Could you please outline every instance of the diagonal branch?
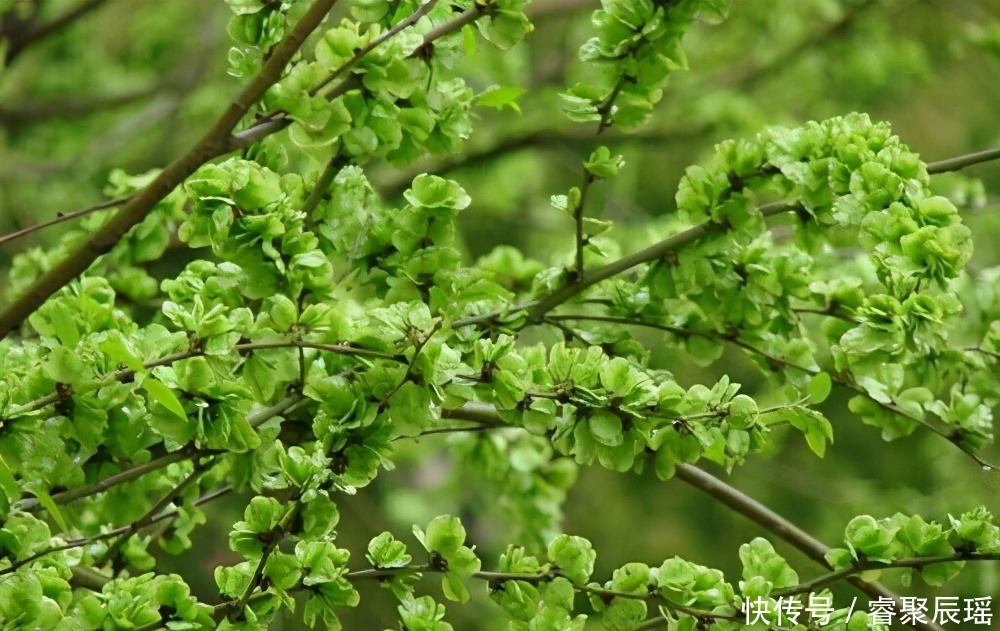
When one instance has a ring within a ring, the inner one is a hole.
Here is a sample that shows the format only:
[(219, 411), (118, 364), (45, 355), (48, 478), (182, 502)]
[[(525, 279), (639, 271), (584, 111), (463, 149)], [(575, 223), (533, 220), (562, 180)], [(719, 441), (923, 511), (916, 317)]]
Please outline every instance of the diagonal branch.
[[(697, 467), (687, 464), (680, 464), (676, 469), (676, 475), (679, 479), (711, 496), (733, 510), (761, 526), (802, 552), (809, 558), (827, 568), (832, 569), (825, 557), (828, 547), (791, 522), (756, 500)], [(902, 611), (902, 606), (898, 595), (876, 582), (866, 582), (855, 576), (846, 576), (845, 579), (871, 598), (889, 598), (894, 602), (898, 611)], [(910, 626), (921, 631), (945, 631), (936, 623), (914, 621)]]
[(171, 163), (144, 189), (125, 204), (111, 219), (65, 259), (47, 272), (0, 314), (0, 339), (17, 327), (48, 298), (87, 269), (98, 257), (107, 252), (134, 226), (147, 216), (160, 201), (205, 163), (227, 151), (230, 134), (252, 107), (272, 85), (279, 81), (286, 66), (299, 49), (308, 35), (319, 26), (337, 0), (315, 0), (297, 24), (273, 49), (261, 69), (198, 143), (182, 156)]

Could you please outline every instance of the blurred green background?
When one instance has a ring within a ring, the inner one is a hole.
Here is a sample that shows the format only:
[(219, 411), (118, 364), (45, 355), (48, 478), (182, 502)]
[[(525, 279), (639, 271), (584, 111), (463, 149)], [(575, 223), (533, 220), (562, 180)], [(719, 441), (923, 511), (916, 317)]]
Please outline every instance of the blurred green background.
[[(718, 25), (700, 21), (685, 40), (691, 72), (676, 74), (650, 124), (626, 138), (611, 129), (602, 140), (625, 154), (627, 166), (618, 180), (595, 188), (588, 212), (614, 221), (623, 252), (633, 251), (651, 228), (671, 222), (676, 185), (685, 167), (705, 158), (718, 140), (749, 135), (771, 124), (793, 124), (858, 110), (890, 123), (903, 140), (931, 161), (1000, 144), (1000, 0), (734, 0), (728, 19)], [(116, 167), (136, 174), (164, 165), (194, 143), (239, 86), (226, 72), (228, 6), (220, 0), (109, 0), (65, 30), (31, 47), (0, 72), (0, 234), (101, 201), (109, 172)], [(575, 53), (589, 35), (588, 18), (597, 0), (536, 0), (530, 10), (537, 28), (524, 45), (502, 54), (484, 47), (456, 68), (477, 91), (495, 84), (525, 86), (520, 112), (476, 109), (475, 130), (462, 155), (430, 158), (402, 170), (383, 164), (366, 164), (370, 178), (390, 203), (416, 174), (431, 170), (457, 180), (473, 195), (473, 207), (461, 216), (462, 244), (470, 260), (506, 243), (549, 264), (561, 260), (571, 247), (571, 220), (549, 208), (549, 197), (578, 184), (581, 161), (594, 146), (593, 129), (571, 123), (559, 112), (558, 93), (584, 72)], [(799, 437), (780, 438), (727, 480), (833, 546), (851, 516), (867, 513), (880, 518), (899, 511), (941, 519), (981, 504), (1000, 512), (1000, 480), (927, 431), (889, 444), (846, 409), (847, 394), (836, 390), (824, 406), (835, 427), (836, 441), (824, 460), (817, 459)], [(738, 546), (763, 530), (680, 481), (660, 482), (652, 475), (621, 475), (599, 468), (583, 469), (565, 504), (564, 531), (589, 537), (599, 553), (597, 575), (603, 577), (628, 560), (658, 564), (674, 554), (723, 570), (738, 581)], [(488, 483), (454, 463), (467, 438), (433, 437), (402, 448), (401, 465), (356, 496), (342, 498), (339, 545), (353, 550), (359, 563), (368, 538), (386, 529), (409, 538), (410, 527), (444, 511), (462, 516), (487, 559), (495, 559), (512, 534), (490, 496)], [(1000, 163), (987, 163), (937, 183), (961, 204), (977, 244), (968, 287), (977, 291), (984, 270), (1000, 264)], [(225, 544), (228, 529), (247, 498), (233, 497), (208, 511), (221, 516), (202, 529), (193, 550), (162, 565), (184, 574), (202, 599), (217, 601), (211, 568), (235, 561)], [(731, 351), (713, 367), (703, 368), (665, 348), (657, 334), (643, 334), (659, 365), (671, 368), (683, 384), (714, 383), (725, 371), (749, 393), (766, 400), (769, 384), (739, 351)], [(363, 586), (361, 606), (342, 615), (347, 629), (379, 629), (397, 625), (392, 599), (374, 584)], [(983, 564), (942, 589), (941, 595), (1000, 597), (1000, 565)], [(37, 8), (44, 15), (59, 15), (77, 0), (0, 0), (5, 34), (17, 28), (16, 20)], [(480, 607), (448, 607), (455, 628), (503, 628), (503, 619), (479, 591)], [(64, 226), (0, 246), (0, 271), (14, 255), (53, 243)], [(191, 258), (210, 255), (178, 245), (148, 269), (156, 277), (170, 277)], [(820, 570), (783, 544), (778, 545), (806, 579)], [(885, 582), (907, 594), (928, 594), (923, 586), (902, 587), (893, 576)], [(1000, 450), (992, 447), (983, 456), (1000, 461)], [(301, 627), (290, 615), (281, 629)]]

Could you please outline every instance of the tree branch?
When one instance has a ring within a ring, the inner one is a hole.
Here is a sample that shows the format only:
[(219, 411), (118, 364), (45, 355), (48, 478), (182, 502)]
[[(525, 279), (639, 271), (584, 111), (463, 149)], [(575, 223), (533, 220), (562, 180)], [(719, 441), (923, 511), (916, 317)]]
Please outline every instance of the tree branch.
[(811, 592), (830, 584), (866, 572), (874, 570), (897, 569), (921, 569), (931, 565), (947, 563), (985, 561), (1000, 561), (1000, 553), (958, 553), (950, 555), (942, 555), (927, 557), (917, 557), (898, 559), (888, 562), (879, 562), (870, 560), (860, 561), (848, 567), (822, 575), (794, 586), (772, 592), (771, 597), (792, 596)]
[[(591, 315), (557, 315), (546, 317), (550, 321), (594, 321), (645, 327), (667, 332), (680, 337), (696, 336), (705, 339), (731, 344), (749, 353), (760, 357), (770, 364), (779, 365), (808, 374), (817, 375), (822, 370), (801, 366), (783, 358), (772, 355), (741, 340), (735, 336), (706, 331), (701, 331), (657, 323), (630, 319), (624, 317)], [(942, 422), (938, 423), (908, 413), (893, 403), (888, 403), (878, 400), (856, 383), (845, 378), (836, 371), (829, 371), (832, 381), (868, 399), (883, 409), (925, 427), (932, 432), (944, 438), (972, 459), (984, 469), (994, 470), (998, 468), (974, 452), (963, 447), (958, 440), (959, 436), (952, 427)]]
[(279, 80), (285, 67), (308, 36), (326, 17), (336, 0), (315, 0), (296, 25), (272, 50), (257, 76), (252, 79), (211, 128), (193, 148), (170, 164), (144, 189), (132, 198), (109, 221), (86, 240), (79, 248), (37, 280), (32, 287), (0, 313), (0, 340), (16, 328), (48, 298), (84, 271), (100, 256), (108, 251), (134, 226), (147, 216), (157, 204), (203, 164), (226, 151), (231, 132), (269, 87)]
[[(174, 463), (208, 455), (214, 455), (222, 452), (200, 448), (193, 448), (189, 447), (165, 454), (148, 462), (129, 468), (91, 484), (73, 488), (52, 495), (51, 499), (55, 504), (60, 505), (101, 493), (119, 485), (141, 477), (147, 473), (164, 468)], [(273, 405), (248, 415), (246, 419), (250, 426), (255, 428), (264, 422), (283, 413), (302, 400), (301, 394), (286, 398)], [(12, 504), (12, 510), (19, 510), (33, 512), (42, 508), (38, 498), (25, 498)]]
[(927, 163), (927, 170), (929, 174), (937, 174), (958, 171), (970, 166), (994, 160), (1000, 159), (1000, 147), (998, 147), (935, 162)]
[(56, 218), (50, 221), (26, 227), (4, 235), (0, 235), (0, 245), (42, 230), (49, 227), (69, 221), (100, 211), (114, 208), (122, 205), (128, 202), (130, 198), (124, 197), (105, 201), (83, 209), (67, 213), (59, 213)]
[[(107, 532), (87, 537), (69, 540), (64, 545), (51, 548), (34, 555), (30, 558), (16, 562), (18, 567), (49, 554), (85, 546), (107, 539), (132, 533), (136, 529), (134, 522)], [(81, 566), (73, 567), (74, 584), (79, 581), (82, 587), (98, 591), (112, 579), (92, 569)], [(192, 502), (191, 506), (200, 506), (225, 495), (233, 490), (228, 484), (203, 495)], [(161, 512), (148, 519), (146, 526), (151, 525), (176, 518), (181, 512), (177, 509)], [(0, 569), (0, 575), (13, 571), (16, 567)]]
[[(676, 468), (676, 477), (690, 485), (710, 495), (725, 505), (755, 522), (804, 553), (807, 557), (828, 569), (832, 569), (824, 556), (829, 548), (806, 532), (764, 505), (708, 473), (692, 465), (681, 463)], [(509, 427), (498, 414), (494, 406), (478, 403), (469, 403), (461, 408), (441, 411), (442, 417), (488, 423)], [(848, 576), (846, 580), (872, 598), (886, 597), (891, 599), (900, 607), (899, 597), (892, 591), (877, 583), (866, 582), (854, 576)], [(921, 631), (945, 631), (937, 624), (915, 622), (912, 627)]]
[(7, 53), (5, 62), (8, 66), (30, 46), (64, 29), (87, 14), (97, 9), (108, 0), (82, 0), (78, 5), (58, 16), (46, 22), (30, 25), (25, 32), (16, 37), (12, 37)]
[[(327, 344), (296, 340), (288, 341), (273, 341), (251, 342), (235, 345), (232, 350), (239, 353), (270, 349), (285, 349), (290, 348), (311, 349), (340, 354), (348, 356), (375, 358), (402, 362), (406, 359), (377, 351), (345, 345)], [(136, 377), (137, 371), (133, 369), (123, 369), (107, 375), (79, 388), (69, 395), (82, 393), (116, 382), (129, 382)], [(204, 349), (198, 348), (181, 352), (144, 363), (143, 368), (147, 370), (162, 366), (167, 366), (182, 360), (205, 356), (207, 353)], [(67, 395), (54, 393), (33, 401), (8, 412), (8, 416), (13, 417), (26, 414), (56, 403)]]
[[(581, 282), (569, 285), (541, 300), (529, 310), (528, 319), (532, 322), (538, 322), (547, 313), (597, 283), (622, 273), (636, 266), (661, 259), (696, 241), (724, 228), (719, 224), (709, 220), (699, 225), (683, 231), (634, 254), (630, 255), (591, 271)], [(758, 208), (764, 218), (795, 210), (800, 206), (796, 203), (778, 202), (764, 205)], [(455, 326), (461, 325), (457, 321)]]
[[(733, 510), (761, 526), (802, 552), (809, 558), (827, 568), (832, 569), (824, 556), (829, 548), (797, 526), (756, 500), (697, 467), (682, 463), (676, 467), (676, 475), (679, 479), (711, 496)], [(903, 611), (898, 595), (878, 583), (864, 581), (854, 576), (843, 577), (871, 598), (889, 598), (894, 602), (898, 611)], [(945, 631), (935, 623), (914, 621), (910, 626), (921, 631)]]
[[(409, 58), (420, 58), (426, 54), (436, 40), (459, 31), (465, 26), (489, 14), (492, 10), (492, 5), (482, 5), (473, 2), (473, 5), (451, 20), (441, 23), (426, 33), (421, 44), (410, 54)], [(282, 112), (273, 112), (265, 116), (258, 122), (228, 139), (226, 150), (231, 151), (241, 149), (290, 125), (293, 121)], [(333, 87), (324, 95), (326, 99), (332, 101), (361, 84), (351, 79), (347, 79)], [(352, 67), (357, 61), (353, 57), (344, 64)]]

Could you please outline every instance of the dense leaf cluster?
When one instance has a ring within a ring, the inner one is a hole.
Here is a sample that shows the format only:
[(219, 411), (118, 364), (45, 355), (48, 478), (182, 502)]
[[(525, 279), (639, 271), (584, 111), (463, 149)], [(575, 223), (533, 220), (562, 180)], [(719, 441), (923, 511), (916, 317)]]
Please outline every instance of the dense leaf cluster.
[[(583, 165), (584, 184), (551, 199), (579, 228), (554, 266), (504, 246), (469, 264), (456, 244), (456, 218), (476, 203), (457, 183), (429, 173), (415, 177), (396, 206), (381, 201), (360, 166), (376, 159), (403, 166), (424, 155), (455, 152), (472, 131), (474, 105), (516, 108), (517, 89), (470, 86), (453, 67), (484, 40), (505, 51), (533, 31), (522, 0), (419, 3), (359, 0), (343, 22), (320, 30), (270, 84), (214, 160), (204, 159), (81, 277), (57, 291), (0, 344), (0, 625), (5, 629), (265, 629), (299, 597), (303, 619), (317, 628), (340, 628), (338, 610), (358, 605), (360, 581), (377, 580), (398, 598), (400, 625), (409, 631), (451, 629), (444, 611), (417, 579), (435, 573), (445, 599), (465, 603), (477, 579), (518, 631), (582, 630), (590, 617), (612, 631), (664, 626), (684, 631), (742, 629), (750, 600), (823, 593), (836, 581), (884, 568), (917, 568), (927, 584), (940, 585), (968, 562), (1000, 556), (1000, 531), (983, 507), (951, 519), (949, 528), (916, 516), (856, 517), (827, 559), (832, 573), (805, 582), (764, 538), (742, 546), (739, 581), (680, 557), (621, 566), (604, 582), (593, 578), (596, 553), (588, 540), (560, 533), (561, 506), (581, 464), (672, 477), (682, 468), (705, 460), (733, 470), (791, 426), (821, 458), (835, 438), (831, 424), (817, 408), (836, 385), (852, 391), (851, 410), (892, 440), (926, 427), (971, 456), (992, 439), (992, 408), (1000, 393), (985, 369), (1000, 353), (1000, 302), (977, 305), (987, 333), (978, 347), (957, 347), (948, 332), (963, 309), (962, 269), (971, 254), (971, 237), (951, 199), (933, 193), (928, 166), (883, 124), (857, 113), (722, 143), (705, 165), (689, 167), (676, 195), (677, 213), (649, 249), (621, 258), (611, 223), (585, 217), (587, 189), (628, 169), (620, 155), (598, 145)], [(520, 530), (515, 544), (487, 570), (459, 519), (446, 514), (415, 530), (419, 552), (387, 531), (371, 541), (365, 555), (338, 546), (338, 495), (357, 492), (393, 466), (403, 440), (453, 431), (460, 466), (477, 469)], [(727, 4), (718, 0), (604, 0), (580, 55), (594, 73), (562, 95), (570, 120), (627, 130), (642, 124), (662, 97), (668, 75), (687, 66), (680, 42), (694, 21), (723, 18)], [(203, 505), (231, 488), (253, 496), (227, 541), (241, 561), (215, 569), (218, 605), (197, 600), (182, 577), (157, 572), (151, 545), (175, 554), (191, 547), (190, 533), (207, 519)], [(253, 83), (266, 76), (272, 51), (304, 37), (295, 30), (307, 2), (231, 0), (229, 73)], [(783, 386), (780, 400), (764, 405), (728, 378), (687, 386), (651, 361), (651, 352), (633, 333), (649, 327), (702, 364), (714, 363), (727, 345), (743, 349)], [(52, 249), (23, 252), (11, 266), (10, 288), (28, 292), (63, 258), (77, 256), (102, 219), (90, 218)], [(173, 236), (202, 255), (160, 284), (142, 265), (163, 256)], [(112, 174), (109, 197), (146, 196), (157, 174)], [(882, 628), (844, 607), (809, 629)], [(856, 234), (864, 252), (847, 265), (831, 265), (836, 237)], [(791, 232), (779, 241), (767, 222), (788, 214)]]

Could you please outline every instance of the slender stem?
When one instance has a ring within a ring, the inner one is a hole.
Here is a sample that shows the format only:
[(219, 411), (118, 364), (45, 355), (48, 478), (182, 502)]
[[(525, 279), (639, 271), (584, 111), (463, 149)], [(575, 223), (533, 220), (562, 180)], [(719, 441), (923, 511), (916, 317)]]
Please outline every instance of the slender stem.
[[(430, 50), (437, 39), (455, 33), (465, 26), (491, 13), (493, 8), (473, 3), (473, 5), (453, 19), (440, 24), (426, 33), (421, 44), (408, 56), (412, 59), (424, 57)], [(282, 112), (274, 112), (263, 117), (260, 121), (244, 130), (233, 135), (227, 142), (227, 151), (242, 149), (290, 125), (292, 121)], [(351, 90), (361, 86), (361, 82), (348, 77), (325, 93), (325, 98), (332, 101)], [(354, 64), (349, 59), (348, 64)]]
[(315, 95), (319, 93), (328, 85), (339, 78), (358, 63), (363, 57), (385, 42), (394, 37), (417, 22), (434, 8), (438, 0), (427, 0), (412, 14), (381, 34), (366, 45), (357, 50), (352, 57), (330, 73), (320, 84), (310, 91), (310, 95)]
[(263, 549), (262, 554), (249, 583), (242, 596), (236, 601), (230, 604), (226, 613), (230, 622), (236, 622), (243, 619), (245, 615), (245, 607), (260, 585), (267, 562), (286, 534), (303, 507), (298, 498), (301, 488), (291, 500), (291, 507), (275, 529), (267, 534), (269, 538)]
[(347, 164), (347, 160), (341, 156), (339, 152), (332, 156), (318, 178), (308, 197), (301, 208), (301, 212), (306, 215), (306, 221), (311, 224), (311, 214), (327, 194), (330, 186), (336, 176), (343, 167)]
[[(574, 591), (597, 596), (607, 601), (616, 598), (645, 601), (655, 600), (659, 602), (667, 609), (699, 618), (735, 621), (739, 619), (734, 615), (714, 613), (710, 611), (688, 607), (666, 599), (658, 592), (633, 593), (621, 592), (590, 585), (583, 585), (570, 581)], [(343, 577), (350, 581), (373, 580), (387, 580), (399, 575), (441, 573), (447, 570), (428, 564), (416, 564), (394, 568), (373, 568), (348, 572)], [(485, 581), (491, 584), (498, 584), (510, 581), (517, 581), (535, 584), (546, 583), (562, 576), (556, 571), (541, 573), (517, 573), (486, 571), (478, 571), (470, 575), (475, 579)], [(235, 603), (230, 601), (215, 606), (215, 616), (217, 620), (233, 610)]]
[(272, 85), (279, 81), (288, 63), (296, 53), (306, 38), (325, 18), (337, 0), (315, 0), (299, 21), (272, 50), (261, 69), (195, 146), (164, 168), (149, 185), (133, 197), (113, 216), (75, 250), (40, 277), (27, 291), (12, 302), (0, 314), (0, 340), (16, 328), (46, 300), (88, 268), (96, 259), (110, 250), (133, 227), (145, 218), (157, 204), (206, 162), (228, 151), (230, 134), (252, 107)]
[(411, 58), (422, 58), (430, 51), (435, 41), (439, 39), (458, 32), (465, 27), (490, 14), (495, 10), (494, 0), (486, 0), (484, 3), (473, 2), (471, 6), (460, 14), (454, 19), (439, 24), (426, 33), (422, 42), (411, 54)]
[[(95, 591), (100, 591), (103, 586), (113, 579), (92, 569), (77, 565), (73, 570), (73, 584)], [(233, 491), (232, 486), (224, 485), (205, 494), (194, 500), (191, 505), (197, 507), (210, 502)], [(127, 525), (114, 530), (80, 540), (84, 546), (102, 539), (124, 534), (131, 526)], [(177, 518), (180, 514), (180, 510), (174, 509), (162, 512), (156, 515), (150, 520), (148, 525), (152, 525)]]
[(865, 561), (860, 561), (848, 567), (821, 575), (794, 586), (772, 592), (769, 596), (774, 597), (792, 596), (811, 592), (830, 584), (872, 570), (896, 569), (901, 568), (918, 569), (937, 564), (961, 562), (990, 561), (1000, 561), (1000, 553), (958, 553), (950, 555), (944, 555), (898, 559), (889, 562)]
[(24, 237), (49, 227), (73, 220), (96, 212), (117, 207), (128, 202), (131, 197), (125, 197), (106, 201), (83, 209), (67, 213), (59, 213), (56, 218), (50, 221), (26, 227), (0, 236), (0, 245)]
[[(104, 564), (113, 556), (128, 537), (144, 528), (157, 522), (175, 518), (179, 515), (179, 510), (164, 512), (168, 505), (203, 474), (206, 469), (196, 467), (194, 471), (159, 500), (149, 511), (136, 521), (121, 527), (99, 534), (69, 540), (64, 544), (47, 548), (22, 559), (16, 560), (9, 566), (0, 570), (0, 576), (11, 573), (22, 567), (48, 555), (87, 546), (100, 541), (121, 537), (94, 565), (96, 567)], [(221, 496), (230, 489), (218, 489), (195, 500), (194, 505), (199, 505)], [(102, 579), (106, 582), (112, 580), (96, 572), (96, 576), (89, 576), (88, 579)]]
[[(232, 351), (242, 353), (259, 350), (288, 348), (311, 349), (341, 354), (347, 356), (362, 357), (395, 361), (406, 361), (394, 355), (342, 344), (333, 344), (317, 343), (299, 340), (252, 342), (234, 345)], [(86, 385), (80, 386), (75, 390), (74, 394), (90, 391), (115, 382), (130, 382), (136, 377), (137, 371), (133, 369), (124, 369), (106, 375)], [(143, 363), (144, 370), (150, 370), (157, 367), (171, 365), (179, 361), (207, 355), (205, 349), (192, 349)], [(53, 393), (7, 412), (8, 417), (15, 417), (33, 412), (58, 402), (62, 396), (58, 393)]]
[(421, 352), (442, 324), (441, 319), (436, 320), (431, 328), (418, 342), (414, 350), (413, 355), (408, 364), (405, 372), (401, 380), (384, 396), (381, 399), (380, 405), (384, 407), (388, 404), (390, 398), (404, 385), (414, 376), (414, 369)]
[(102, 556), (94, 561), (93, 566), (100, 567), (115, 558), (130, 536), (138, 532), (152, 523), (153, 519), (162, 512), (189, 487), (196, 482), (209, 470), (216, 464), (216, 458), (212, 457), (203, 463), (196, 463), (191, 473), (172, 489), (161, 497), (144, 515), (130, 525), (129, 529), (106, 549)]
[[(597, 283), (622, 273), (639, 265), (661, 259), (706, 236), (724, 229), (723, 225), (710, 221), (703, 223), (674, 235), (647, 248), (591, 271), (580, 282), (569, 285), (538, 302), (530, 310), (528, 316), (529, 321), (537, 322), (547, 313)], [(799, 204), (779, 202), (762, 206), (758, 209), (764, 217), (768, 217), (797, 209)]]
[[(657, 323), (634, 320), (625, 317), (580, 315), (557, 315), (546, 317), (550, 320), (596, 321), (644, 327), (664, 331), (680, 337), (696, 336), (706, 339), (732, 344), (751, 354), (759, 356), (770, 364), (783, 366), (787, 368), (814, 375), (823, 371), (799, 365), (786, 359), (772, 355), (732, 335), (725, 335), (720, 333), (683, 328)], [(831, 379), (836, 383), (851, 390), (868, 399), (883, 409), (925, 427), (934, 433), (946, 439), (985, 469), (996, 470), (997, 466), (987, 461), (977, 454), (965, 448), (954, 439), (956, 435), (953, 429), (943, 422), (936, 422), (910, 414), (894, 404), (878, 400), (857, 384), (838, 373), (831, 372)]]
[(998, 159), (1000, 159), (1000, 147), (997, 147), (965, 155), (930, 163), (927, 164), (927, 170), (929, 174), (937, 174), (958, 171), (970, 166)]

